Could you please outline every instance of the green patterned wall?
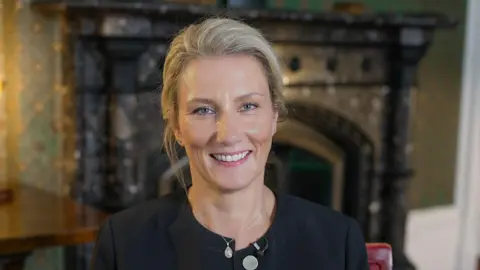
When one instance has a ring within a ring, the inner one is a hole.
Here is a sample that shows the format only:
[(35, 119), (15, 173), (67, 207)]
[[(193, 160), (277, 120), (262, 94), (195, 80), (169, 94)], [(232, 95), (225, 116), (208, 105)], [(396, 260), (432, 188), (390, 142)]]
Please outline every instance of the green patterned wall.
[[(62, 154), (62, 134), (58, 132), (58, 127), (63, 118), (61, 107), (62, 95), (61, 87), (58, 86), (61, 81), (61, 76), (59, 47), (60, 41), (59, 18), (40, 15), (31, 9), (26, 1), (7, 1), (3, 6), (5, 14), (9, 12), (9, 31), (15, 31), (14, 35), (5, 34), (5, 40), (8, 44), (9, 52), (15, 55), (6, 54), (6, 58), (11, 57), (8, 68), (7, 75), (13, 75), (9, 79), (7, 86), (9, 102), (15, 101), (15, 106), (10, 105), (8, 118), (9, 136), (14, 136), (17, 145), (11, 146), (9, 159), (14, 159), (20, 174), (10, 173), (10, 178), (17, 180), (27, 185), (34, 186), (56, 194), (65, 194), (68, 184), (63, 179), (59, 161), (63, 159)], [(27, 269), (48, 270), (63, 269), (63, 252), (61, 248), (37, 250), (27, 261)], [(2, 100), (0, 95), (0, 109), (3, 109)], [(2, 120), (0, 112), (0, 125)], [(2, 130), (0, 128), (0, 140)]]
[(3, 14), (4, 10), (3, 5), (0, 4), (0, 183), (6, 181), (7, 176), (6, 165), (7, 150), (6, 149), (6, 139), (7, 134), (6, 121), (6, 98), (4, 86), (5, 84), (5, 63), (4, 36), (4, 18)]
[(61, 86), (62, 79), (61, 64), (61, 35), (59, 17), (41, 15), (30, 8), (28, 4), (21, 1), (8, 1), (11, 6), (5, 5), (11, 9), (7, 11), (14, 27), (9, 31), (15, 31), (15, 35), (8, 37), (8, 48), (15, 56), (6, 55), (6, 58), (15, 57), (8, 68), (9, 75), (17, 75), (7, 83), (10, 102), (15, 99), (19, 105), (10, 107), (9, 124), (15, 121), (15, 130), (8, 131), (16, 137), (18, 143), (12, 151), (18, 155), (17, 159), (20, 175), (14, 176), (24, 183), (55, 193), (64, 194), (69, 184), (63, 181), (61, 168), (63, 135), (60, 128), (65, 117), (62, 112), (62, 105), (64, 92)]
[(20, 113), (22, 121), (20, 136), (19, 157), (21, 174), (20, 178), (24, 183), (57, 193), (63, 193), (66, 186), (62, 181), (61, 173), (58, 161), (62, 158), (61, 153), (62, 134), (57, 132), (58, 123), (62, 118), (62, 111), (61, 106), (62, 96), (58, 86), (61, 81), (61, 61), (58, 44), (61, 44), (58, 18), (44, 16), (30, 10), (30, 8), (26, 7), (19, 10), (18, 19), (19, 42), (22, 47), (20, 57), (20, 70), (22, 75), (22, 93), (20, 97)]

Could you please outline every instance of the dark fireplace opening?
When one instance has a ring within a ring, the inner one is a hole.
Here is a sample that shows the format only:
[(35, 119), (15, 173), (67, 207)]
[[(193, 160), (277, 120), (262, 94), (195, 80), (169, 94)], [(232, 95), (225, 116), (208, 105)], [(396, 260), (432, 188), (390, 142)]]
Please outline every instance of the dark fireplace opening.
[[(289, 102), (289, 116), (285, 122), (279, 124), (279, 128), (274, 140), (273, 153), (282, 162), (285, 169), (284, 174), (287, 175), (286, 186), (287, 192), (330, 207), (346, 214), (358, 220), (366, 233), (371, 222), (370, 215), (370, 202), (375, 201), (376, 178), (374, 165), (376, 145), (370, 135), (357, 123), (320, 104), (312, 104), (305, 101), (301, 102)], [(319, 92), (323, 91), (322, 87), (314, 90)], [(297, 91), (295, 88), (289, 91)]]
[[(282, 185), (288, 193), (328, 207), (333, 207), (333, 178), (332, 165), (324, 159), (304, 149), (281, 143), (274, 143), (272, 147), (272, 155), (280, 161), (282, 167), (283, 179), (278, 181), (284, 181), (286, 182)], [(267, 172), (267, 183), (272, 182)], [(280, 173), (275, 174), (279, 175)]]

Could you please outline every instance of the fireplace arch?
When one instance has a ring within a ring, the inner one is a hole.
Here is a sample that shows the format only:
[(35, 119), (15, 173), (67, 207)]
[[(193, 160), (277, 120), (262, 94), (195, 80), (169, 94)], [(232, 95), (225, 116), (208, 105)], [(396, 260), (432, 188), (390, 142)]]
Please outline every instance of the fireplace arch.
[[(334, 143), (322, 134), (317, 132), (309, 126), (297, 120), (291, 119), (290, 118), (278, 125), (277, 131), (273, 139), (272, 156), (276, 157), (281, 165), (277, 165), (277, 167), (282, 166), (285, 174), (287, 164), (275, 155), (275, 150), (280, 145), (301, 149), (308, 152), (317, 157), (321, 157), (327, 166), (331, 166), (330, 170), (332, 179), (327, 179), (332, 182), (332, 196), (331, 206), (335, 209), (341, 211), (342, 205), (342, 196), (344, 185), (343, 177), (344, 165), (344, 152)], [(326, 179), (318, 179), (318, 181), (322, 181)], [(286, 183), (281, 186), (285, 187)], [(286, 178), (284, 174), (283, 178)]]
[[(369, 208), (378, 187), (375, 183), (375, 145), (373, 140), (358, 124), (335, 111), (315, 103), (295, 100), (288, 102), (289, 114), (285, 122), (279, 124), (278, 131), (274, 138), (273, 151), (276, 155), (276, 149), (278, 144), (302, 149), (325, 161), (331, 168), (331, 207), (368, 223), (369, 215)], [(309, 185), (304, 185), (304, 189), (309, 189)], [(283, 163), (288, 162), (284, 158)]]

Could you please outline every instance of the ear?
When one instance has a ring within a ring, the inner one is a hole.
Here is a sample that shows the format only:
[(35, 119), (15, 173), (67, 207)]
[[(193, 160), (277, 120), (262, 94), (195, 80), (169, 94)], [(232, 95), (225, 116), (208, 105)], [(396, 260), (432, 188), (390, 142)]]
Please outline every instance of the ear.
[(278, 110), (274, 110), (274, 113), (272, 123), (272, 136), (274, 136), (277, 130), (278, 116), (279, 118)]
[(183, 147), (183, 138), (181, 133), (179, 129), (177, 127), (174, 131), (174, 135), (176, 140), (179, 145)]

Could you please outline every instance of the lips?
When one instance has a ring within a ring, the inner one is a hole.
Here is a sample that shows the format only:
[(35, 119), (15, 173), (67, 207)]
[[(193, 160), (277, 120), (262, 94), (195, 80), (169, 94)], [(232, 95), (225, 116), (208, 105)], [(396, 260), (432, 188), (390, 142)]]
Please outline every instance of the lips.
[(210, 154), (211, 157), (220, 162), (236, 163), (241, 161), (247, 157), (251, 152), (251, 151), (246, 150), (248, 151), (244, 151), (235, 153), (220, 153)]

